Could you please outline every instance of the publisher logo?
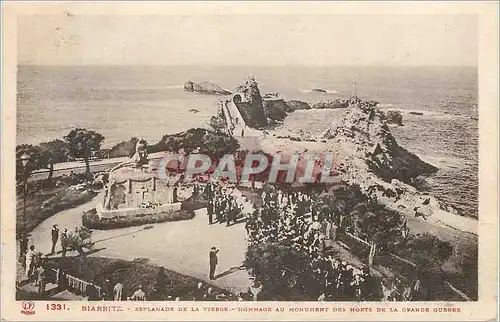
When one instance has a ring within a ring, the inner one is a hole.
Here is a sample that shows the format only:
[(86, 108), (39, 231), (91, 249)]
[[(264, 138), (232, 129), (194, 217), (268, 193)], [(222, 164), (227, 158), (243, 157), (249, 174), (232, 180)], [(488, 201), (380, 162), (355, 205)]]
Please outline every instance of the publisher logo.
[(34, 307), (35, 307), (35, 303), (32, 301), (23, 301), (21, 305), (22, 307), (21, 313), (27, 315), (31, 315), (35, 314)]

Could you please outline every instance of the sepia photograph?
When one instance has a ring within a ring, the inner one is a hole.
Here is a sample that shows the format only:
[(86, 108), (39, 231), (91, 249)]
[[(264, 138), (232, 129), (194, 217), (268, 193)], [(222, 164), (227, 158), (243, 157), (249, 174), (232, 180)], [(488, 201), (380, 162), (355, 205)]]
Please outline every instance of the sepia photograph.
[[(407, 303), (402, 312), (460, 314), (461, 304), (481, 302), (479, 252), (480, 222), (497, 210), (480, 208), (480, 109), (479, 105), (480, 15), (457, 9), (457, 13), (387, 13), (284, 12), (260, 9), (250, 14), (240, 10), (211, 10), (200, 15), (194, 2), (178, 13), (115, 13), (111, 10), (68, 5), (16, 15), (14, 106), (9, 106), (13, 131), (10, 155), (12, 182), (2, 181), (2, 190), (12, 189), (12, 251), (15, 274), (7, 287), (25, 319), (29, 314), (74, 309), (79, 313), (132, 311), (123, 305), (134, 302), (135, 311), (166, 311), (180, 303), (212, 302), (210, 311), (222, 311), (225, 304), (240, 318), (261, 319), (268, 308), (258, 302), (300, 302), (306, 306), (283, 306), (288, 314), (314, 312), (364, 312), (363, 303), (379, 305)], [(143, 306), (149, 301), (162, 302), (160, 306)], [(430, 321), (429, 315), (407, 315)], [(490, 141), (496, 148), (498, 137), (494, 133)], [(493, 267), (497, 261), (496, 254), (490, 254)], [(489, 173), (493, 180), (498, 180), (498, 172)]]

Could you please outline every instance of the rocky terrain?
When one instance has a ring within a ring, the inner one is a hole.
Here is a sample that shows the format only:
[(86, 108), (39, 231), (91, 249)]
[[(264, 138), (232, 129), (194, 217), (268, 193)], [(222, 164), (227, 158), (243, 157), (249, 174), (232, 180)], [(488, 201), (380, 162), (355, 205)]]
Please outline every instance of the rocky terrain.
[(321, 101), (314, 104), (313, 104), (312, 108), (317, 109), (324, 109), (343, 108), (347, 108), (349, 104), (348, 100), (342, 99), (336, 99), (332, 101)]
[(213, 83), (207, 82), (195, 83), (191, 81), (187, 81), (184, 85), (184, 90), (196, 93), (198, 93), (216, 95), (228, 95), (232, 94), (231, 92)]
[(286, 103), (293, 111), (298, 110), (307, 110), (311, 109), (311, 107), (308, 103), (296, 100), (288, 100), (290, 101), (286, 101)]
[(386, 117), (387, 123), (390, 123), (400, 125), (400, 126), (403, 125), (403, 117), (400, 111), (393, 110), (389, 110), (388, 112), (387, 110)]
[(423, 195), (410, 185), (413, 179), (421, 175), (429, 174), (437, 171), (436, 167), (426, 163), (414, 154), (399, 146), (388, 127), (386, 115), (376, 107), (377, 102), (362, 102), (354, 97), (350, 101), (343, 118), (329, 134), (327, 144), (336, 153), (339, 170), (344, 180), (350, 184), (356, 184), (360, 186), (364, 194), (393, 209), (408, 215), (415, 216), (415, 210), (430, 217), (435, 209), (440, 209), (438, 201), (431, 196)]
[(285, 101), (284, 99), (269, 95), (261, 96), (258, 84), (254, 79), (251, 79), (244, 84), (238, 87), (236, 91), (243, 94), (244, 98), (241, 103), (237, 103), (238, 108), (248, 126), (252, 128), (263, 129), (283, 121), (288, 115), (296, 110), (307, 109), (311, 109), (311, 107), (308, 103), (296, 100)]

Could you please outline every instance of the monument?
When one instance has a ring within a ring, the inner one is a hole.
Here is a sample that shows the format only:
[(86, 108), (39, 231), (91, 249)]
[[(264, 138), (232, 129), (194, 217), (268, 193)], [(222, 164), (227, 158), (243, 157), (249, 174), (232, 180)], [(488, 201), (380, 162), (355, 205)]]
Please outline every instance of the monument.
[(174, 180), (164, 181), (158, 178), (156, 170), (156, 165), (148, 158), (146, 142), (143, 139), (137, 142), (134, 155), (129, 159), (112, 168), (109, 172), (109, 182), (106, 187), (103, 202), (97, 205), (96, 209), (100, 218), (108, 218), (128, 216), (147, 215), (164, 212), (176, 211), (180, 210), (183, 194), (178, 192), (179, 188), (179, 181)]

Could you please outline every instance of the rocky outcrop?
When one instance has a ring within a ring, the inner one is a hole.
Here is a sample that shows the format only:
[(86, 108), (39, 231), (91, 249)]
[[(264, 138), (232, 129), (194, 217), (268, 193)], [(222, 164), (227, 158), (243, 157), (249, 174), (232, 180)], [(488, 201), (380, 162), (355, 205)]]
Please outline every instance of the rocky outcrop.
[(424, 213), (428, 216), (441, 206), (435, 198), (421, 194), (418, 190), (409, 184), (418, 176), (435, 172), (438, 168), (424, 162), (417, 156), (398, 145), (387, 124), (386, 115), (376, 107), (378, 102), (362, 102), (354, 96), (350, 101), (343, 118), (331, 131), (326, 131), (324, 139), (328, 139), (328, 144), (336, 155), (335, 161), (338, 171), (345, 182), (351, 185), (359, 185), (364, 194), (391, 209), (410, 216), (415, 215), (415, 208), (419, 209), (419, 213)]
[(274, 121), (283, 121), (290, 112), (293, 112), (289, 106), (285, 103), (283, 99), (275, 99), (271, 100), (264, 100), (263, 103), (264, 110), (267, 118)]
[(184, 90), (196, 93), (208, 94), (217, 95), (228, 95), (232, 94), (231, 92), (213, 83), (207, 82), (195, 83), (191, 81), (187, 81), (184, 85)]
[(252, 78), (242, 85), (237, 88), (237, 92), (242, 93), (245, 97), (239, 102), (234, 101), (238, 109), (245, 121), (246, 125), (252, 128), (266, 128), (269, 124), (264, 108), (264, 100), (263, 100), (258, 87), (258, 83)]
[(349, 104), (348, 100), (342, 99), (336, 99), (332, 101), (321, 101), (314, 104), (313, 104), (312, 108), (315, 109), (330, 109), (343, 108), (347, 108)]
[(311, 109), (311, 107), (308, 103), (297, 100), (289, 100), (291, 101), (286, 101), (286, 105), (292, 110), (290, 111), (301, 110), (306, 110)]
[(389, 110), (388, 112), (387, 110), (386, 117), (387, 123), (400, 125), (401, 127), (403, 124), (403, 117), (400, 111), (394, 110)]

